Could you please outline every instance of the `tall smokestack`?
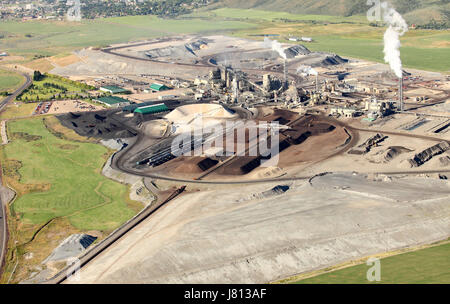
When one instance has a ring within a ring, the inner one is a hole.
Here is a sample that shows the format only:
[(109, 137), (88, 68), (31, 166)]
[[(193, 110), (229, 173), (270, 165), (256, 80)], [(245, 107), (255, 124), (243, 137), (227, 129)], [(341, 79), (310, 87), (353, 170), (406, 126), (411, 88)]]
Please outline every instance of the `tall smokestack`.
[(287, 61), (288, 60), (284, 59), (284, 76), (283, 85), (286, 90), (288, 87), (287, 69)]
[(319, 78), (317, 73), (316, 76), (316, 92), (319, 92)]
[(399, 109), (400, 111), (404, 111), (404, 105), (403, 88), (403, 77), (399, 78)]
[(239, 83), (237, 77), (236, 73), (232, 83), (233, 89), (233, 102), (237, 103), (238, 102), (239, 88)]

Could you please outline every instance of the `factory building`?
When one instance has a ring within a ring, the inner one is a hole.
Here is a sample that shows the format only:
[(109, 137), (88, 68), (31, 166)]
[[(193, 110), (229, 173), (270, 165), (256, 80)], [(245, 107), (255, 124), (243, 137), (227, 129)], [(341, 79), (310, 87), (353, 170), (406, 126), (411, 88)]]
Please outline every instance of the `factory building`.
[(134, 111), (135, 114), (147, 115), (148, 114), (155, 114), (169, 111), (168, 107), (163, 103), (160, 104), (148, 105), (147, 106), (137, 107)]
[(118, 107), (125, 106), (130, 104), (130, 101), (116, 96), (105, 96), (107, 97), (102, 97), (95, 99), (94, 100), (94, 101), (102, 104), (108, 107)]
[(366, 101), (364, 110), (370, 113), (374, 113), (378, 115), (377, 116), (381, 117), (386, 116), (392, 113), (395, 107), (395, 102), (383, 101), (379, 101), (375, 98)]
[(150, 86), (149, 91), (154, 92), (160, 92), (169, 90), (172, 89), (166, 86), (166, 85), (155, 83), (154, 83)]
[(333, 115), (341, 115), (347, 118), (351, 118), (356, 116), (357, 112), (358, 111), (354, 108), (348, 108), (338, 107), (334, 107), (333, 109), (332, 107), (330, 114)]
[(101, 91), (112, 94), (128, 94), (132, 93), (128, 90), (115, 86), (102, 86), (101, 88), (100, 86), (100, 91)]

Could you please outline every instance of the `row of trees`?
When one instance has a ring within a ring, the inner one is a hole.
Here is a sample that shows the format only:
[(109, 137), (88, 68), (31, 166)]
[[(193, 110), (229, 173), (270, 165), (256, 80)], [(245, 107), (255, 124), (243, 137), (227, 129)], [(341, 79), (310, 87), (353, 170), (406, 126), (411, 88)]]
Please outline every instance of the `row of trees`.
[(39, 71), (34, 71), (33, 77), (33, 81), (39, 81), (43, 80), (46, 76), (47, 75), (43, 74)]
[[(90, 95), (86, 92), (89, 90), (96, 90), (96, 88), (87, 84), (75, 81), (56, 75), (45, 73), (43, 74), (39, 71), (34, 71), (33, 76), (33, 81), (44, 81), (40, 86), (33, 84), (15, 99), (19, 101), (23, 101), (27, 102), (32, 101), (48, 101), (66, 99), (83, 99), (90, 98)], [(66, 84), (75, 89), (70, 92), (68, 88), (62, 84)]]
[(421, 25), (417, 25), (416, 28), (419, 29), (426, 29), (441, 30), (445, 30), (449, 28), (450, 26), (450, 22), (446, 21), (437, 21), (433, 19), (429, 22), (429, 23)]
[(47, 88), (53, 88), (61, 91), (64, 92), (68, 91), (69, 90), (65, 87), (57, 84), (51, 83), (45, 82), (47, 83), (43, 83), (43, 86)]
[(31, 96), (20, 96), (16, 98), (17, 101), (32, 102), (51, 101), (58, 100), (62, 100), (81, 99), (86, 100), (86, 99), (90, 100), (92, 98), (88, 95), (81, 95), (77, 93), (73, 94), (65, 94), (58, 93), (60, 94), (55, 94), (48, 97), (43, 97), (37, 94), (35, 98)]

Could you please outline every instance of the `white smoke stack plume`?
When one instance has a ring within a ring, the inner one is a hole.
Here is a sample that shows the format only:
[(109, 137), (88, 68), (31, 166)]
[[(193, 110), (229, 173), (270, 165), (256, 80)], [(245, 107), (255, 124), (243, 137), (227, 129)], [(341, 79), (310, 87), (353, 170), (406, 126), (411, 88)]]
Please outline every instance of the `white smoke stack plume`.
[(386, 63), (389, 63), (390, 67), (395, 74), (399, 78), (403, 77), (402, 65), (400, 53), (400, 37), (404, 35), (408, 30), (408, 26), (406, 22), (399, 13), (386, 2), (382, 2), (382, 6), (384, 10), (383, 19), (389, 26), (384, 35), (384, 52), (385, 56), (384, 59)]
[(282, 46), (279, 42), (275, 40), (273, 41), (271, 40), (267, 37), (265, 37), (264, 40), (264, 47), (269, 48), (273, 49), (272, 50), (277, 52), (283, 59), (287, 59), (287, 56)]
[(307, 76), (309, 75), (316, 76), (318, 75), (318, 72), (316, 70), (309, 66), (301, 66), (297, 69), (297, 73), (301, 73)]

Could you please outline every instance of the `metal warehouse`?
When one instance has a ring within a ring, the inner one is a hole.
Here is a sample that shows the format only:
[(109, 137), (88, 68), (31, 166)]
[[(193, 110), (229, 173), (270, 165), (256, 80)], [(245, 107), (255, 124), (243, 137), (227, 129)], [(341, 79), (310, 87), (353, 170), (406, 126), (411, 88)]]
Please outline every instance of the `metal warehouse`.
[(162, 104), (150, 105), (142, 107), (139, 107), (134, 110), (134, 113), (138, 113), (143, 115), (148, 114), (154, 114), (169, 111), (169, 109), (165, 104), (161, 103)]
[(155, 83), (154, 83), (150, 86), (150, 90), (154, 92), (159, 92), (168, 90), (172, 89), (166, 86), (166, 85)]
[(116, 96), (108, 96), (104, 97), (101, 97), (94, 100), (95, 101), (103, 104), (109, 107), (117, 107), (129, 105), (130, 101)]
[(101, 91), (106, 92), (112, 94), (129, 94), (130, 92), (131, 91), (115, 86), (102, 86), (100, 89)]

